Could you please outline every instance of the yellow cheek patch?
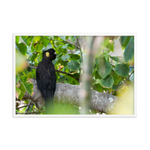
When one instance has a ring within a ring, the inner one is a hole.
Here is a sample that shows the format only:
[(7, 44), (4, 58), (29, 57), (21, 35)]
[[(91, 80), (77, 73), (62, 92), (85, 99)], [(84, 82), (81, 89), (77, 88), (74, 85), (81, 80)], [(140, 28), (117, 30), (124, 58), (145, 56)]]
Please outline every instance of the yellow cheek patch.
[(46, 57), (49, 57), (50, 55), (50, 53), (48, 52), (46, 52)]

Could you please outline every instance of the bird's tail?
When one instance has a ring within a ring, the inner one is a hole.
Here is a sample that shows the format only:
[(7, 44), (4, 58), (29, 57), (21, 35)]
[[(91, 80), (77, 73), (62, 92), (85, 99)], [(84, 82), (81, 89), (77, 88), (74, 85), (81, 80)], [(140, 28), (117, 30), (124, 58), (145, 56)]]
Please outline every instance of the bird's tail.
[(45, 100), (45, 108), (46, 114), (53, 114), (54, 112), (54, 101), (53, 96), (54, 98), (54, 93), (51, 91), (43, 93), (43, 96)]
[(52, 96), (51, 98), (49, 98), (45, 99), (45, 108), (46, 114), (53, 114), (54, 112), (54, 101)]

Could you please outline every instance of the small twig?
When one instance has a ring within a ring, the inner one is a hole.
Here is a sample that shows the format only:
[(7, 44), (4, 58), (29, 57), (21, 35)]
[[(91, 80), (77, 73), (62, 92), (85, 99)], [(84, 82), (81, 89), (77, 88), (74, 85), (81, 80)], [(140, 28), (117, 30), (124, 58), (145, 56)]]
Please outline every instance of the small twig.
[(76, 35), (77, 42), (80, 50), (81, 50), (81, 47), (77, 36)]
[(30, 105), (32, 105), (33, 104), (31, 100), (30, 101), (28, 104), (24, 114), (28, 112), (30, 107)]
[(58, 70), (55, 70), (55, 72), (59, 72), (67, 75), (73, 78), (78, 81), (78, 79), (77, 79), (72, 75), (68, 73)]
[(37, 69), (37, 67), (30, 65), (27, 66), (34, 69)]
[(24, 108), (22, 107), (27, 107), (28, 105), (29, 104), (22, 106), (15, 108), (17, 109)]
[(97, 92), (98, 91), (96, 87), (93, 85), (92, 84), (93, 90), (94, 88)]

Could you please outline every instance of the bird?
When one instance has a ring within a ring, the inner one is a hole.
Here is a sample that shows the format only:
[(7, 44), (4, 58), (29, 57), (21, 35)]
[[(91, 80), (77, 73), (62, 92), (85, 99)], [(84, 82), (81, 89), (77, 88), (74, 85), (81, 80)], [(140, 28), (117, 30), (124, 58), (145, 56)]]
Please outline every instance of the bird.
[(44, 51), (43, 52), (43, 56), (42, 61), (38, 64), (36, 72), (36, 76), (37, 86), (41, 93), (45, 101), (45, 112), (46, 114), (50, 114), (53, 113), (54, 109), (54, 99), (53, 101), (55, 91), (56, 89), (56, 77), (54, 65), (52, 62), (56, 57), (56, 53), (54, 49), (52, 48), (49, 49)]

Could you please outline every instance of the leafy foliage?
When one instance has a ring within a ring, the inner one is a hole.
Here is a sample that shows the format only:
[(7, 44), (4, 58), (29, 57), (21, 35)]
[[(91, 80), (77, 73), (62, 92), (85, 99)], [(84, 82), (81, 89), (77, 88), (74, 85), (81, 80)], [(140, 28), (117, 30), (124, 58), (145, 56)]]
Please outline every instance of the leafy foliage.
[(112, 87), (112, 86), (114, 82), (114, 80), (112, 76), (110, 75), (108, 75), (108, 76), (102, 79), (101, 78), (100, 84), (104, 87), (108, 88)]
[(127, 77), (129, 72), (129, 68), (127, 64), (117, 64), (115, 68), (116, 73), (121, 76), (126, 77)]
[(104, 59), (100, 59), (98, 67), (98, 72), (101, 77), (104, 78), (111, 72), (111, 66), (110, 62), (109, 62)]
[(124, 56), (125, 62), (127, 62), (134, 57), (134, 38), (132, 37), (128, 43), (128, 44), (125, 49)]
[[(79, 85), (80, 75), (83, 73), (82, 66), (86, 52), (84, 49), (80, 49), (81, 45), (77, 41), (77, 36), (15, 36), (16, 52), (16, 97), (21, 100), (23, 97), (26, 91), (31, 95), (33, 94), (33, 86), (29, 79), (32, 78), (36, 79), (36, 69), (30, 67), (26, 67), (28, 63), (28, 65), (36, 67), (42, 59), (42, 52), (50, 48), (54, 48), (57, 54), (57, 58), (53, 61), (56, 70), (59, 70), (59, 72), (56, 72), (56, 78), (57, 82), (62, 83), (66, 83), (75, 85)], [(123, 84), (124, 80), (129, 77), (130, 73), (129, 71), (129, 67), (134, 65), (134, 36), (121, 36), (119, 37), (105, 37), (103, 42), (98, 52), (95, 57), (94, 67), (92, 73), (92, 89), (96, 90), (99, 92), (107, 92), (107, 91), (111, 92), (117, 90), (118, 87)], [(119, 38), (120, 44), (122, 48), (123, 52), (123, 60), (118, 56), (111, 56), (110, 52), (114, 52), (114, 42), (116, 38)], [(62, 107), (62, 110), (65, 104), (56, 104), (56, 107)], [(21, 109), (23, 110), (15, 110), (18, 112), (25, 112), (26, 108)], [(78, 109), (75, 108), (73, 112), (79, 113)], [(33, 107), (34, 111), (38, 111), (34, 105)], [(56, 113), (60, 114), (59, 109), (57, 109)], [(71, 112), (73, 106), (69, 106), (70, 110)], [(61, 111), (66, 114), (67, 112), (63, 110)], [(29, 101), (25, 101), (28, 105)], [(130, 84), (133, 82), (127, 82)]]

